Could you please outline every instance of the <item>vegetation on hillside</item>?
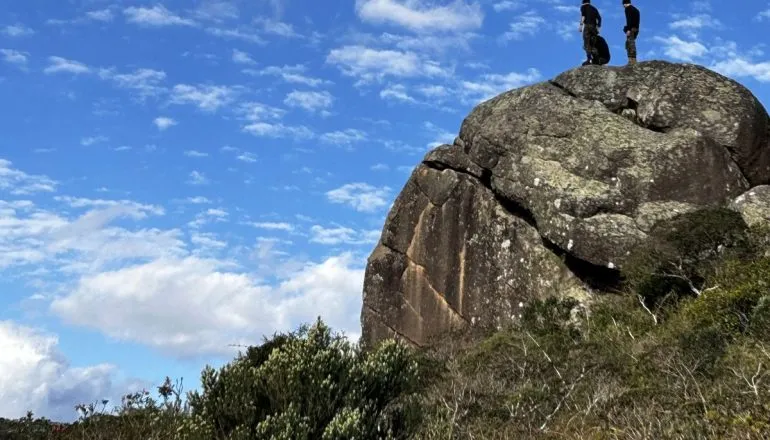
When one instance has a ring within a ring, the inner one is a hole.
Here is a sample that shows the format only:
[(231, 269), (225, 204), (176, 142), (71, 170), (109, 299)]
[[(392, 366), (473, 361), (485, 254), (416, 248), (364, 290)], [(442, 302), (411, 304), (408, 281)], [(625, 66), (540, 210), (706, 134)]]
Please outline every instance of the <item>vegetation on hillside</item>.
[(126, 397), (117, 411), (107, 414), (92, 406), (79, 408), (81, 417), (73, 424), (55, 427), (45, 419), (26, 418), (1, 422), (0, 439), (404, 439), (761, 439), (770, 438), (770, 262), (766, 231), (748, 229), (738, 216), (723, 210), (707, 210), (678, 217), (653, 230), (650, 244), (636, 250), (625, 272), (623, 294), (606, 294), (588, 309), (568, 299), (551, 299), (527, 304), (520, 320), (481, 339), (450, 338), (429, 349), (414, 349), (392, 340), (366, 352), (319, 321), (292, 333), (275, 335), (218, 370), (207, 367), (201, 375), (201, 391), (183, 395), (168, 379), (158, 389), (158, 400), (145, 392)]

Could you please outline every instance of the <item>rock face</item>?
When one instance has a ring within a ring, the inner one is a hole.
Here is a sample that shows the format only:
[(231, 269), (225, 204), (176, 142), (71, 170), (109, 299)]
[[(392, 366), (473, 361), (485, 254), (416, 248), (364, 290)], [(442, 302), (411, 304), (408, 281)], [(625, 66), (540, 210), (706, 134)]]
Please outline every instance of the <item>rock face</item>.
[(768, 204), (767, 187), (757, 189), (759, 197), (741, 196), (754, 187), (770, 183), (770, 120), (765, 109), (749, 91), (732, 80), (695, 65), (648, 62), (622, 68), (587, 66), (565, 72), (553, 80), (511, 90), (478, 105), (463, 122), (455, 144), (441, 146), (428, 153), (411, 176), (389, 214), (379, 243), (369, 260), (365, 277), (362, 316), (362, 341), (367, 345), (397, 335), (418, 345), (428, 344), (432, 338), (471, 326), (494, 327), (517, 317), (517, 309), (528, 300), (556, 295), (590, 299), (591, 292), (615, 280), (632, 248), (644, 241), (656, 222), (705, 206), (729, 206), (755, 219)]

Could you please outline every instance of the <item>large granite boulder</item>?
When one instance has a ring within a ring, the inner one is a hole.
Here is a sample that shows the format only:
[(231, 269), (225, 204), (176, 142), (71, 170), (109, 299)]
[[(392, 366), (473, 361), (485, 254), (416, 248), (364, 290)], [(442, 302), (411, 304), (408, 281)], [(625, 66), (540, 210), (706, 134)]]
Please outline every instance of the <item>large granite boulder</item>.
[(589, 299), (593, 291), (612, 283), (632, 249), (646, 240), (649, 232), (658, 222), (701, 207), (746, 207), (738, 198), (753, 187), (770, 182), (770, 123), (767, 112), (750, 92), (735, 82), (699, 66), (658, 62), (649, 62), (621, 68), (586, 66), (566, 72), (552, 80), (512, 90), (479, 104), (464, 120), (454, 145), (443, 145), (428, 153), (410, 178), (387, 217), (379, 245), (370, 257), (366, 272), (362, 316), (363, 343), (373, 343), (395, 334), (420, 346), (452, 330), (473, 326), (494, 327), (517, 317), (517, 307), (531, 299), (555, 295)]

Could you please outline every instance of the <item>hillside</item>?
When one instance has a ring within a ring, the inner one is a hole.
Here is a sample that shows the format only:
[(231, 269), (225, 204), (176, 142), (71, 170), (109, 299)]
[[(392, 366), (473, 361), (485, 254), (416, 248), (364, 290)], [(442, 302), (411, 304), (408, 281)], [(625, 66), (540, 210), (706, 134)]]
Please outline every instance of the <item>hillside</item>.
[(127, 396), (114, 414), (100, 410), (107, 402), (83, 403), (79, 421), (64, 426), (42, 419), (0, 420), (0, 438), (17, 439), (566, 439), (770, 439), (770, 194), (770, 120), (765, 109), (744, 86), (699, 66), (647, 61), (629, 68), (584, 67), (566, 72), (552, 80), (504, 93), (477, 106), (466, 118), (454, 144), (438, 146), (417, 165), (389, 214), (378, 245), (370, 257), (364, 288), (361, 345), (339, 335), (320, 320), (250, 347), (222, 369), (205, 368), (200, 377), (201, 391), (187, 394), (169, 378), (154, 391)]

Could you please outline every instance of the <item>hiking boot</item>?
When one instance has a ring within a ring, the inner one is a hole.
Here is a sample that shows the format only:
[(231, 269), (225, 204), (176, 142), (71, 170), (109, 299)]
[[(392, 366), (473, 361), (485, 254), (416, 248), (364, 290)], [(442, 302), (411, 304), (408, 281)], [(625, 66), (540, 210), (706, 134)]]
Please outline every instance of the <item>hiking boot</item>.
[(629, 58), (628, 61), (628, 65), (633, 65), (637, 63), (637, 61), (635, 57), (631, 58)]

